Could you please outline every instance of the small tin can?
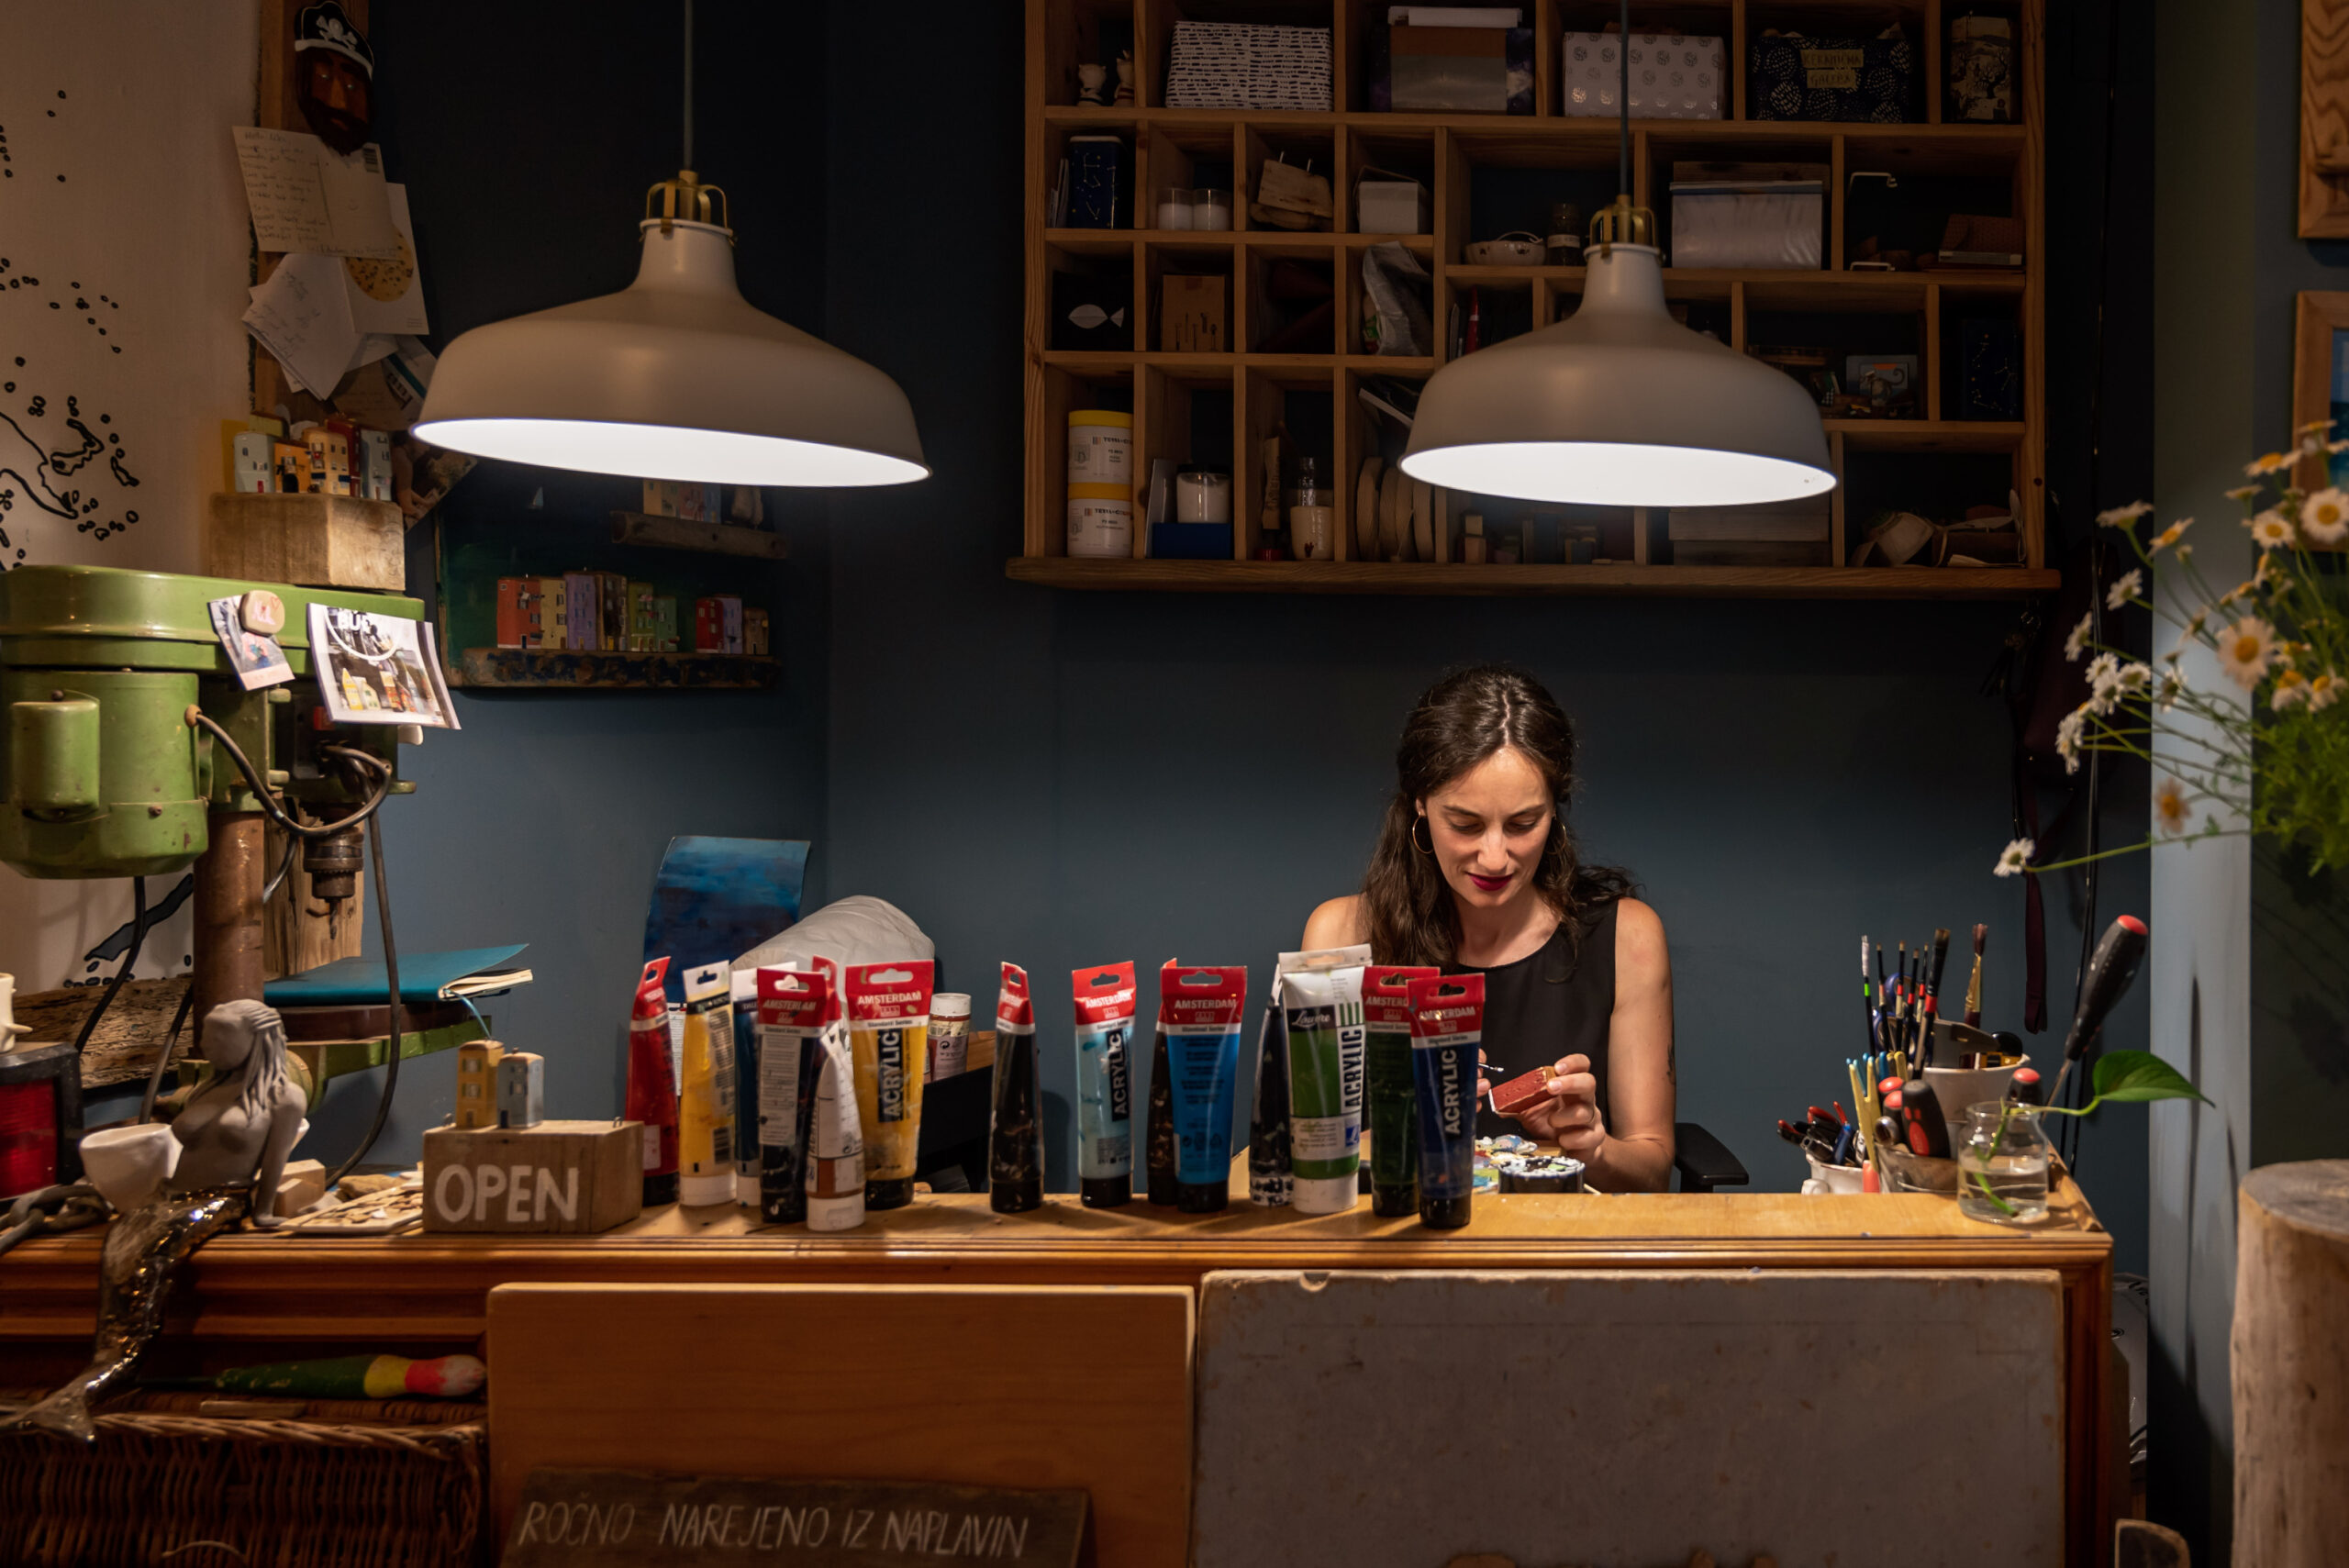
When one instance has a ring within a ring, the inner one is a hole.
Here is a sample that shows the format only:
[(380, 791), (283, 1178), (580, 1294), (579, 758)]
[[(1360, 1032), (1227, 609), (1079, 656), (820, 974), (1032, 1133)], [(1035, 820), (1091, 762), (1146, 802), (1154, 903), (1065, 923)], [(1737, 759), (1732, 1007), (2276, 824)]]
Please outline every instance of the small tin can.
[(932, 996), (926, 1063), (926, 1082), (957, 1076), (966, 1071), (973, 1001), (968, 994), (939, 993)]

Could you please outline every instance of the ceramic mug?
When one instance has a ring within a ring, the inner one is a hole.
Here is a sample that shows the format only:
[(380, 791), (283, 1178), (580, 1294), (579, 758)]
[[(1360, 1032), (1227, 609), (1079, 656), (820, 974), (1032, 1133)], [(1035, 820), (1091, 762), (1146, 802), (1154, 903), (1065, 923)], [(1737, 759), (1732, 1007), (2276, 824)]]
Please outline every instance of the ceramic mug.
[(168, 1125), (151, 1124), (105, 1129), (86, 1134), (79, 1146), (85, 1176), (118, 1211), (128, 1212), (155, 1195), (174, 1172), (182, 1146)]

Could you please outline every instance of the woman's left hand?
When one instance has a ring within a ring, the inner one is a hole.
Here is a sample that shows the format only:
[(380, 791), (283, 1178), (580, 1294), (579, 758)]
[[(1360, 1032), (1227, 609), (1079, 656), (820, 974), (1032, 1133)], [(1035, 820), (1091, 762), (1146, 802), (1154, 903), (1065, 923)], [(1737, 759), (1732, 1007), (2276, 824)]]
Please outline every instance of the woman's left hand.
[(1549, 1083), (1550, 1096), (1516, 1114), (1516, 1118), (1538, 1139), (1556, 1142), (1564, 1152), (1587, 1165), (1595, 1162), (1607, 1136), (1596, 1099), (1597, 1084), (1587, 1056), (1573, 1054), (1560, 1060), (1554, 1066), (1555, 1077)]

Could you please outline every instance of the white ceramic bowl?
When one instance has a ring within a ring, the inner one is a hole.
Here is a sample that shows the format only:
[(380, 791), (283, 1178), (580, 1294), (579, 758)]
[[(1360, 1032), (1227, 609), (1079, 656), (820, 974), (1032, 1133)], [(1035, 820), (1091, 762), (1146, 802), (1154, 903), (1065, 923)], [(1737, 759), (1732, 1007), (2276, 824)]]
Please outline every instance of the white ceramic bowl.
[(1469, 243), (1464, 248), (1465, 261), (1471, 266), (1536, 267), (1546, 262), (1546, 245), (1541, 239), (1528, 233), (1517, 232), (1491, 240)]
[(168, 1126), (150, 1122), (144, 1125), (106, 1129), (86, 1134), (79, 1146), (85, 1176), (117, 1210), (128, 1212), (157, 1194), (174, 1171), (182, 1146)]

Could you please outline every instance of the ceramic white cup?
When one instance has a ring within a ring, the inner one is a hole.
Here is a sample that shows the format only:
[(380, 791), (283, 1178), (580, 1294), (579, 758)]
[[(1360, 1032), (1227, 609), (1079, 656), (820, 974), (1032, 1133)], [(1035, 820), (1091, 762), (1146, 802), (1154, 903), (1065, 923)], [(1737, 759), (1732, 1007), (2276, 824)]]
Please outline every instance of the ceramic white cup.
[(1804, 1184), (1804, 1193), (1847, 1194), (1859, 1194), (1863, 1192), (1863, 1168), (1855, 1166), (1832, 1166), (1824, 1164), (1812, 1156), (1805, 1155), (1811, 1173), (1810, 1179)]
[(147, 1125), (105, 1129), (89, 1133), (81, 1140), (80, 1152), (86, 1177), (117, 1210), (128, 1212), (152, 1197), (174, 1172), (182, 1146), (168, 1126), (150, 1122)]
[(1923, 1070), (1923, 1077), (1935, 1093), (1954, 1145), (1962, 1134), (1967, 1108), (1976, 1103), (2002, 1101), (2016, 1070), (2031, 1062), (2027, 1054), (2011, 1065), (1989, 1069), (1928, 1067)]

